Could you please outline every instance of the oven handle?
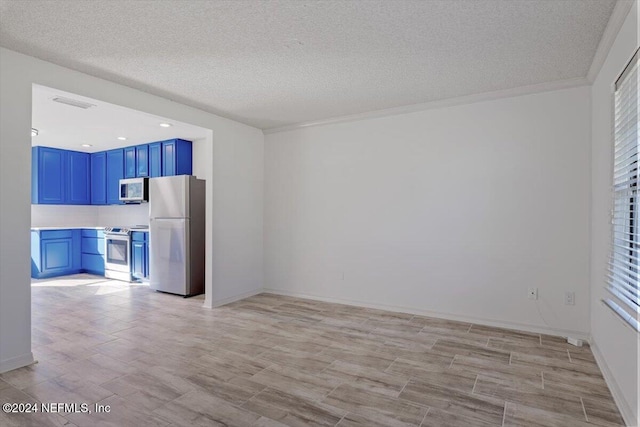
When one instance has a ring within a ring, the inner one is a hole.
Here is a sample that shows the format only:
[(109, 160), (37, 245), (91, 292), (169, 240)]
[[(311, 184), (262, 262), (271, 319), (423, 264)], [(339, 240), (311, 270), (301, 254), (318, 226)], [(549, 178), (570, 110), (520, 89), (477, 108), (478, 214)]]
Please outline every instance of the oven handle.
[(105, 233), (105, 239), (117, 240), (126, 241), (130, 240), (130, 236), (126, 235), (121, 235), (111, 234)]

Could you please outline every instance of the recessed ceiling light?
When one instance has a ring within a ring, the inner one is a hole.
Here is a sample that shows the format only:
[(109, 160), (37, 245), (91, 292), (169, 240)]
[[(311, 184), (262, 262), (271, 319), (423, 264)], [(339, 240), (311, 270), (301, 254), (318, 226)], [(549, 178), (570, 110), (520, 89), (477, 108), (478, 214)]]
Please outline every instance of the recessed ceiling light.
[(90, 144), (81, 144), (82, 147), (91, 147), (94, 145)]
[(168, 123), (160, 123), (159, 126), (162, 127), (167, 128), (172, 126), (172, 124)]
[(33, 137), (38, 136), (39, 132), (38, 129), (34, 128), (31, 128), (31, 136)]
[(127, 140), (127, 138), (125, 137), (119, 136), (121, 137), (117, 137), (117, 139), (123, 141)]

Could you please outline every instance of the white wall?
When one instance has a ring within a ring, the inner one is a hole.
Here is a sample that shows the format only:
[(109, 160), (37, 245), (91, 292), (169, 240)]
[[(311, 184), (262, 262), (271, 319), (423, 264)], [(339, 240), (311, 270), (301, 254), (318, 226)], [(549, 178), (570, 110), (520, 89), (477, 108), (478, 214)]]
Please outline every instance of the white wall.
[(260, 130), (158, 97), (65, 68), (2, 48), (0, 48), (0, 329), (0, 372), (29, 363), (32, 359), (30, 348), (30, 254), (29, 231), (31, 220), (30, 191), (22, 191), (30, 186), (30, 164), (31, 90), (34, 83), (93, 98), (160, 116), (211, 129), (210, 143), (198, 148), (198, 154), (209, 157), (203, 162), (200, 156), (193, 172), (207, 179), (207, 262), (206, 305), (212, 305), (258, 291), (262, 288), (263, 244), (263, 135)]
[(639, 349), (640, 344), (639, 335), (615, 316), (608, 308), (602, 305), (601, 299), (607, 297), (605, 289), (605, 270), (609, 254), (611, 233), (610, 217), (612, 198), (611, 185), (612, 177), (613, 123), (613, 84), (628, 62), (640, 43), (638, 39), (638, 5), (636, 1), (610, 50), (606, 60), (592, 87), (592, 189), (591, 212), (592, 219), (591, 230), (591, 324), (592, 342), (596, 355), (620, 409), (629, 425), (638, 425), (640, 413), (638, 406), (640, 379), (638, 372)]
[[(266, 135), (265, 146), (265, 287), (273, 291), (440, 315), (528, 329), (587, 336), (589, 313), (589, 262), (590, 122), (589, 87), (575, 88), (400, 115), (300, 129)], [(576, 292), (576, 306), (564, 306), (563, 295), (567, 289)], [(527, 300), (527, 287), (538, 287), (540, 301)]]

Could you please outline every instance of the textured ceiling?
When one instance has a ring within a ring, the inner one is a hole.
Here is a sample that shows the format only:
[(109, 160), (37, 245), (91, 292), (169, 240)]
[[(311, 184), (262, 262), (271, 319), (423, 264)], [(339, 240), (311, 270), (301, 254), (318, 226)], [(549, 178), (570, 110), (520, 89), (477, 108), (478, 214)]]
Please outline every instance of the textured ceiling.
[(586, 76), (614, 5), (615, 0), (536, 0), (406, 1), (402, 0), (364, 1), (191, 1), (171, 0), (80, 1), (0, 0), (0, 45), (24, 53), (216, 113), (263, 129), (509, 88)]

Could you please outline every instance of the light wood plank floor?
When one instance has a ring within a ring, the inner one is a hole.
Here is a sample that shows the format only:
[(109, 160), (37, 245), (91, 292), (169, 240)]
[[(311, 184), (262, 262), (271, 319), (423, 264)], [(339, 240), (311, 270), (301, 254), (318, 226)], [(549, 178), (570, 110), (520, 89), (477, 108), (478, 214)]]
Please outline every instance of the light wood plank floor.
[(0, 414), (0, 425), (229, 426), (546, 426), (619, 425), (623, 422), (589, 348), (576, 348), (555, 337), (398, 313), (263, 294), (213, 310), (204, 309), (200, 298), (185, 299), (87, 275), (77, 275), (65, 280), (33, 281), (33, 352), (40, 363), (0, 375), (0, 401), (82, 403), (110, 405), (110, 413)]

